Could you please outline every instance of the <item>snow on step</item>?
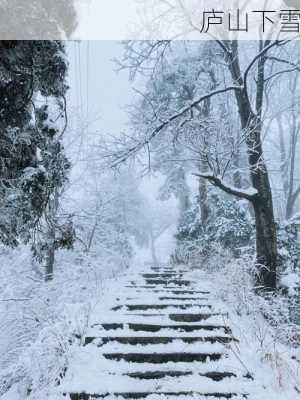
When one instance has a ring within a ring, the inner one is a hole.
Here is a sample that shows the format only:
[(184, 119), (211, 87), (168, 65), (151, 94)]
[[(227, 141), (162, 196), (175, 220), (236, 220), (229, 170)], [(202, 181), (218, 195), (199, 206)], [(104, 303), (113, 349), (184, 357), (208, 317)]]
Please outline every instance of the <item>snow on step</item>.
[[(180, 337), (197, 338), (218, 337), (222, 337), (231, 338), (230, 334), (224, 332), (224, 328), (215, 326), (213, 327), (205, 325), (201, 325), (201, 329), (192, 329), (187, 332), (183, 329), (169, 329), (168, 326), (152, 326), (144, 325), (132, 326), (136, 329), (131, 329), (128, 325), (124, 327), (122, 324), (110, 324), (114, 326), (109, 326), (105, 324), (105, 329), (99, 329), (99, 327), (96, 327), (88, 329), (86, 335), (88, 337), (99, 337), (103, 336), (108, 337), (132, 337), (134, 334), (134, 337)], [(152, 332), (150, 336), (148, 332)]]
[(171, 362), (158, 365), (151, 363), (129, 363), (123, 360), (117, 362), (113, 360), (103, 358), (95, 346), (91, 345), (83, 348), (80, 351), (74, 352), (72, 361), (68, 370), (64, 384), (72, 382), (72, 377), (78, 382), (82, 379), (82, 385), (81, 390), (84, 390), (84, 379), (86, 379), (88, 374), (92, 374), (96, 371), (96, 375), (108, 373), (114, 375), (125, 375), (130, 372), (167, 371), (172, 371), (176, 370), (185, 371), (191, 371), (195, 374), (203, 374), (211, 372), (233, 372), (233, 369), (237, 370), (240, 366), (236, 361), (232, 360), (229, 361), (225, 356), (218, 361), (213, 361), (207, 360), (206, 363), (195, 361), (190, 363), (182, 362)]
[(181, 310), (189, 310), (195, 312), (199, 311), (199, 309), (205, 308), (209, 308), (209, 304), (202, 303), (202, 304), (184, 302), (182, 303), (177, 303), (147, 304), (140, 304), (136, 302), (130, 304), (120, 305), (112, 309), (112, 311), (117, 311), (122, 309), (125, 311), (144, 311), (142, 312), (149, 311), (162, 310), (165, 312), (169, 312), (174, 313)]
[(98, 398), (113, 399), (133, 399), (146, 398), (150, 400), (174, 399), (183, 400), (217, 398), (221, 399), (242, 398), (247, 391), (247, 379), (242, 376), (239, 362), (229, 355), (228, 348), (236, 339), (232, 337), (230, 326), (226, 322), (226, 315), (214, 306), (213, 298), (204, 280), (202, 285), (188, 278), (188, 271), (184, 268), (162, 267), (152, 266), (147, 270), (128, 275), (127, 281), (116, 297), (114, 303), (106, 303), (96, 312), (85, 336), (85, 346), (75, 352), (59, 391), (70, 394), (71, 400), (90, 400)]
[[(124, 374), (132, 378), (139, 379), (162, 379), (168, 377), (176, 377), (189, 376), (193, 375), (193, 371), (175, 371), (169, 370), (165, 371), (156, 371), (136, 372), (132, 372)], [(199, 375), (200, 376), (206, 377), (215, 381), (220, 381), (226, 378), (236, 377), (236, 375), (232, 373), (226, 372), (218, 372), (214, 371), (216, 372), (208, 372), (201, 374), (200, 372)]]
[(229, 393), (201, 393), (191, 392), (185, 391), (187, 392), (143, 392), (115, 393), (111, 394), (107, 393), (101, 395), (85, 393), (77, 394), (70, 393), (70, 400), (94, 400), (104, 398), (107, 400), (130, 399), (164, 400), (199, 400), (218, 399), (222, 400), (230, 399), (243, 400), (249, 396), (245, 395), (238, 396), (240, 395), (231, 392)]
[[(225, 370), (216, 370), (215, 362), (210, 362), (207, 369), (197, 370), (194, 363), (186, 364), (185, 369), (181, 362), (177, 364), (171, 363), (163, 369), (163, 365), (152, 371), (179, 371), (189, 371), (189, 374), (173, 374), (173, 376), (163, 376), (159, 378), (153, 374), (153, 379), (141, 379), (137, 378), (137, 367), (131, 363), (114, 362), (116, 368), (108, 370), (101, 370), (97, 363), (93, 365), (90, 359), (87, 364), (82, 363), (78, 365), (69, 372), (63, 384), (62, 388), (65, 392), (98, 394), (101, 395), (112, 393), (145, 393), (166, 392), (175, 394), (179, 392), (196, 392), (204, 394), (223, 393), (242, 393), (246, 391), (247, 379), (236, 379), (236, 375)], [(149, 372), (149, 367), (145, 370), (143, 364), (138, 364), (138, 373)], [(214, 375), (218, 375), (224, 374), (223, 378), (215, 380), (210, 377)], [(75, 381), (72, 376), (76, 376)], [(107, 368), (107, 364), (103, 365)]]
[(170, 331), (189, 332), (210, 331), (214, 331), (215, 334), (221, 332), (221, 334), (231, 334), (231, 329), (227, 326), (223, 325), (211, 324), (174, 324), (162, 325), (158, 324), (136, 323), (132, 322), (127, 324), (119, 323), (105, 323), (101, 324), (102, 328), (107, 331), (117, 331), (118, 329), (122, 329), (127, 328), (132, 331), (155, 332), (160, 332), (161, 334), (170, 333)]
[(105, 353), (110, 352), (117, 352), (122, 348), (122, 352), (129, 352), (149, 354), (182, 352), (189, 353), (210, 353), (208, 352), (216, 353), (220, 353), (224, 352), (224, 345), (220, 343), (211, 344), (209, 343), (199, 341), (195, 343), (189, 344), (182, 342), (181, 338), (177, 338), (167, 345), (155, 343), (153, 344), (150, 343), (145, 346), (139, 345), (125, 344), (121, 347), (120, 347), (118, 343), (111, 342), (102, 347), (101, 351)]
[(211, 292), (206, 291), (202, 291), (191, 289), (183, 289), (176, 287), (169, 287), (171, 286), (166, 287), (162, 287), (158, 289), (157, 288), (156, 286), (150, 286), (142, 285), (138, 286), (130, 285), (126, 285), (125, 288), (134, 289), (133, 293), (145, 293), (145, 290), (149, 291), (147, 292), (159, 293), (163, 294), (168, 293), (184, 295), (189, 294), (189, 295), (202, 294), (208, 294)]
[(163, 273), (146, 273), (141, 275), (143, 278), (148, 279), (161, 279), (159, 278), (166, 279), (171, 278), (172, 280), (175, 276), (177, 278), (181, 278), (183, 275), (183, 273), (178, 272), (167, 272)]
[(229, 336), (204, 336), (200, 337), (186, 336), (154, 336), (156, 335), (148, 336), (140, 336), (137, 335), (133, 336), (113, 336), (109, 337), (93, 336), (86, 336), (85, 341), (85, 346), (93, 342), (99, 346), (111, 342), (115, 342), (123, 344), (143, 345), (154, 344), (166, 344), (171, 343), (179, 339), (184, 343), (194, 343), (201, 342), (216, 343), (220, 343), (227, 344), (236, 340)]
[(135, 293), (135, 297), (125, 297), (123, 302), (129, 305), (133, 305), (144, 302), (145, 303), (147, 299), (148, 298), (154, 300), (158, 303), (167, 302), (178, 302), (181, 304), (185, 304), (204, 305), (209, 306), (209, 297), (188, 297), (184, 296), (167, 294), (163, 295), (157, 294), (153, 294), (150, 297), (148, 292), (144, 296), (139, 293)]
[[(195, 282), (188, 280), (184, 280), (179, 278), (161, 279), (157, 279), (159, 278), (155, 279), (145, 279), (146, 286), (157, 286), (164, 285), (169, 286), (174, 285), (175, 287), (188, 286)], [(132, 281), (130, 282), (133, 286), (140, 283), (138, 282), (140, 281)]]
[(198, 353), (194, 352), (190, 353), (184, 352), (177, 353), (171, 352), (162, 353), (150, 352), (148, 353), (144, 352), (137, 352), (133, 353), (104, 353), (103, 355), (106, 359), (118, 361), (123, 360), (133, 363), (142, 363), (161, 364), (171, 362), (184, 362), (188, 363), (196, 361), (202, 362), (213, 361), (219, 360), (222, 356), (222, 353)]
[(159, 297), (159, 300), (164, 301), (169, 300), (173, 300), (190, 301), (197, 301), (195, 302), (204, 301), (208, 301), (208, 297), (182, 297), (176, 296), (178, 297)]

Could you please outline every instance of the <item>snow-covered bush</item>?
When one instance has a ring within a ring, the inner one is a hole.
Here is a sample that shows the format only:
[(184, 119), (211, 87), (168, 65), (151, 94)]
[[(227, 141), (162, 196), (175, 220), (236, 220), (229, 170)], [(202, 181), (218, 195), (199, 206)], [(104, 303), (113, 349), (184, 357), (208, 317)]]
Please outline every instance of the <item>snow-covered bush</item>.
[(298, 238), (298, 229), (296, 224), (292, 222), (287, 222), (278, 226), (277, 233), (278, 237), (278, 241), (279, 263), (282, 270), (289, 269), (294, 270), (294, 271), (300, 268), (300, 242)]
[(211, 197), (211, 204), (212, 214), (206, 228), (208, 242), (209, 241), (219, 242), (222, 248), (230, 250), (235, 257), (238, 257), (246, 247), (248, 247), (253, 236), (254, 227), (253, 222), (249, 214), (248, 206), (242, 201), (237, 201), (236, 199), (218, 196), (217, 194)]
[[(297, 325), (290, 322), (288, 304), (285, 297), (276, 294), (265, 297), (258, 295), (255, 290), (255, 255), (244, 255), (234, 259), (229, 252), (224, 252), (223, 257), (216, 253), (212, 253), (205, 263), (198, 262), (199, 268), (193, 270), (193, 280), (207, 280), (209, 289), (218, 303), (221, 310), (225, 313), (224, 324), (226, 320), (226, 313), (230, 314), (229, 318), (234, 336), (240, 341), (229, 347), (232, 353), (255, 380), (261, 372), (264, 376), (269, 374), (270, 381), (276, 391), (293, 391), (295, 386), (298, 386), (297, 363), (294, 358), (299, 357), (299, 338)], [(264, 367), (260, 370), (258, 364)]]
[(214, 194), (210, 196), (210, 208), (211, 212), (208, 220), (206, 226), (203, 226), (200, 219), (200, 213), (199, 209), (198, 198), (186, 213), (180, 224), (176, 235), (177, 243), (177, 248), (172, 260), (177, 259), (181, 262), (185, 262), (200, 257), (204, 258), (209, 257), (217, 252), (222, 254), (226, 251), (230, 252), (234, 257), (238, 257), (246, 252), (252, 254), (253, 236), (254, 227), (246, 205), (242, 201), (238, 201), (234, 199)]
[(300, 341), (297, 334), (298, 328), (290, 317), (290, 307), (286, 297), (281, 295), (280, 292), (266, 296), (257, 295), (255, 288), (255, 276), (256, 272), (255, 257), (250, 255), (243, 255), (241, 258), (233, 259), (230, 253), (224, 253), (222, 257), (214, 253), (205, 263), (201, 263), (201, 268), (210, 279), (215, 284), (218, 297), (231, 307), (234, 313), (250, 321), (253, 321), (252, 332), (263, 348), (266, 341), (271, 338), (274, 343), (279, 343), (295, 345)]
[(0, 396), (16, 384), (23, 394), (30, 393), (29, 399), (36, 399), (47, 398), (47, 391), (58, 383), (68, 364), (69, 350), (70, 345), (76, 343), (80, 344), (89, 323), (89, 317), (95, 302), (100, 300), (103, 292), (103, 283), (106, 278), (112, 277), (121, 271), (124, 265), (112, 264), (97, 255), (88, 255), (76, 249), (71, 252), (64, 250), (58, 251), (56, 268), (53, 281), (45, 283), (38, 265), (33, 264), (30, 247), (22, 247), (12, 250), (1, 248), (0, 259), (1, 268), (0, 273), (0, 369)]
[(292, 222), (286, 222), (278, 227), (278, 240), (279, 262), (279, 278), (282, 291), (288, 298), (290, 317), (293, 322), (300, 324), (300, 246), (300, 242), (298, 238), (298, 229), (296, 224)]

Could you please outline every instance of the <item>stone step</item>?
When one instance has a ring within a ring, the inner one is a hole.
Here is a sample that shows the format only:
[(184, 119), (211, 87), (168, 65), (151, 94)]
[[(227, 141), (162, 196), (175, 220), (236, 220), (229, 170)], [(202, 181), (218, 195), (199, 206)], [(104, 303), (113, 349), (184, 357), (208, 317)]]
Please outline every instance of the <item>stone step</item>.
[[(204, 392), (202, 393), (190, 391), (188, 392), (132, 392), (95, 394), (83, 393), (70, 393), (70, 400), (93, 400), (101, 398), (106, 398), (110, 400), (115, 399), (121, 398), (130, 400), (139, 399), (143, 399), (147, 398), (151, 396), (161, 396), (165, 400), (169, 397), (175, 398), (178, 397), (182, 400), (183, 397), (186, 397), (186, 400), (196, 399), (201, 400), (204, 398), (211, 399), (232, 399), (239, 395), (236, 393), (224, 392), (206, 393)], [(243, 398), (247, 398), (247, 395), (242, 395)]]
[[(222, 325), (206, 324), (196, 325), (188, 324), (190, 325), (182, 324), (166, 325), (148, 324), (132, 323), (128, 324), (129, 329), (135, 331), (158, 332), (161, 330), (166, 329), (180, 331), (188, 332), (199, 331), (206, 331), (223, 330), (225, 334), (231, 334), (231, 330), (229, 327)], [(105, 330), (104, 325), (109, 325), (107, 324), (102, 324)]]
[(208, 305), (204, 304), (194, 304), (190, 303), (186, 304), (174, 303), (172, 303), (167, 304), (135, 304), (137, 305), (132, 304), (132, 305), (128, 304), (123, 306), (126, 310), (131, 311), (135, 311), (156, 310), (165, 310), (169, 308), (177, 308), (183, 310), (193, 307), (199, 308), (208, 307)]
[(130, 316), (147, 318), (154, 317), (168, 317), (168, 314), (156, 313), (135, 313), (129, 312), (131, 313), (125, 313), (122, 315)]
[[(212, 306), (210, 292), (205, 285), (194, 281), (187, 273), (192, 271), (185, 267), (179, 268), (164, 266), (148, 266), (128, 277), (125, 295), (120, 297), (112, 309), (115, 313), (110, 312), (103, 321), (92, 326), (101, 328), (90, 331), (90, 336), (85, 338), (85, 345), (95, 343), (85, 350), (99, 352), (99, 365), (106, 373), (100, 378), (99, 385), (91, 386), (85, 385), (84, 378), (82, 384), (76, 386), (76, 390), (87, 393), (70, 393), (71, 400), (91, 400), (101, 398), (108, 400), (137, 399), (175, 399), (182, 400), (231, 399), (237, 397), (241, 399), (246, 396), (239, 393), (238, 376), (225, 366), (231, 361), (227, 358), (228, 350), (224, 345), (239, 341), (231, 336), (232, 332), (221, 317), (226, 316)], [(99, 394), (89, 394), (90, 387), (98, 388)]]
[(175, 297), (159, 297), (159, 301), (177, 300), (182, 301), (208, 301), (210, 300), (206, 297), (177, 297), (173, 296)]
[[(174, 308), (180, 310), (187, 310), (191, 308), (197, 309), (198, 308), (205, 308), (212, 309), (212, 305), (204, 303), (200, 304), (196, 302), (194, 303), (189, 303), (183, 302), (181, 303), (177, 303), (171, 304), (173, 303), (163, 304), (151, 304), (147, 305), (141, 304), (135, 304), (117, 305), (110, 309), (113, 311), (117, 311), (121, 310), (126, 311), (137, 311), (162, 310), (166, 310), (170, 308)], [(140, 314), (146, 316), (151, 314)], [(163, 315), (161, 313), (157, 315)], [(127, 315), (129, 314), (124, 314)]]
[(106, 323), (102, 324), (98, 324), (92, 325), (92, 328), (99, 325), (103, 327), (106, 330), (115, 330), (122, 329), (124, 328), (124, 324), (122, 323)]
[(154, 273), (152, 274), (148, 273), (142, 274), (142, 277), (146, 279), (156, 279), (156, 278), (160, 279), (160, 278), (164, 279), (168, 279), (169, 278), (174, 279), (174, 277), (176, 277), (180, 278), (184, 275), (181, 273), (172, 272), (168, 273)]
[(89, 344), (96, 340), (101, 340), (101, 346), (111, 342), (116, 342), (121, 344), (140, 345), (164, 344), (168, 344), (178, 340), (183, 342), (187, 344), (202, 343), (209, 343), (213, 344), (216, 343), (227, 344), (231, 342), (237, 342), (237, 340), (230, 336), (209, 336), (197, 337), (179, 336), (175, 337), (161, 336), (153, 336), (145, 337), (141, 336), (119, 337), (94, 337), (90, 336), (85, 338), (85, 345)]
[(154, 285), (141, 285), (136, 283), (132, 284), (131, 282), (131, 285), (126, 285), (125, 288), (142, 289), (156, 289), (156, 286)]
[(225, 316), (225, 314), (215, 313), (196, 313), (198, 314), (190, 313), (187, 313), (183, 314), (169, 314), (169, 319), (176, 322), (197, 322), (204, 321), (212, 317), (217, 316), (221, 316), (221, 315)]
[[(207, 297), (195, 297), (175, 295), (165, 295), (161, 297), (155, 297), (156, 295), (155, 293), (155, 295), (152, 300), (156, 300), (158, 302), (162, 301), (166, 301), (171, 300), (171, 301), (176, 300), (184, 302), (187, 301), (193, 301), (197, 302), (204, 301), (209, 301), (209, 298)], [(145, 297), (140, 295), (137, 297), (127, 297), (123, 300), (126, 302), (127, 301), (139, 301)]]
[(127, 362), (136, 363), (164, 364), (169, 362), (182, 363), (203, 362), (220, 360), (223, 354), (221, 353), (189, 353), (181, 352), (175, 353), (103, 353), (102, 355), (107, 359), (116, 361), (120, 361), (122, 360)]
[(174, 330), (187, 332), (200, 331), (206, 331), (223, 330), (225, 334), (230, 334), (232, 333), (231, 329), (227, 326), (223, 325), (211, 324), (203, 324), (199, 325), (189, 324), (188, 325), (184, 324), (175, 324), (171, 325), (153, 324), (131, 323), (123, 324), (125, 323), (104, 323), (98, 324), (98, 323), (91, 326), (93, 328), (99, 326), (101, 326), (104, 330), (108, 331), (113, 330), (124, 329), (127, 327), (131, 330), (135, 331), (156, 332), (167, 329), (168, 330)]
[(155, 293), (168, 293), (180, 295), (193, 295), (195, 294), (208, 295), (211, 293), (206, 291), (202, 291), (191, 289), (193, 290), (186, 289), (182, 289), (165, 287), (165, 288), (151, 290)]
[[(190, 376), (195, 373), (191, 371), (147, 371), (145, 372), (134, 372), (126, 373), (125, 375), (133, 378), (142, 380), (161, 379), (168, 377), (175, 377)], [(210, 371), (206, 373), (196, 373), (195, 375), (207, 378), (217, 382), (221, 381), (226, 378), (238, 377), (237, 375), (231, 372)]]
[(161, 330), (162, 329), (167, 329), (183, 331), (188, 332), (204, 330), (212, 331), (218, 329), (223, 329), (226, 334), (231, 333), (231, 332), (230, 328), (222, 325), (165, 325), (143, 324), (136, 324), (132, 323), (130, 324), (129, 325), (129, 329), (136, 331), (141, 331), (156, 332)]
[(119, 305), (118, 306), (114, 306), (114, 307), (110, 309), (113, 311), (117, 311), (122, 309), (123, 307), (123, 305)]
[(192, 371), (148, 371), (146, 372), (132, 372), (124, 374), (125, 376), (129, 376), (131, 378), (142, 380), (162, 379), (168, 377), (178, 377), (194, 375)]
[(141, 293), (145, 292), (140, 289), (148, 289), (150, 290), (146, 292), (148, 293), (151, 292), (164, 294), (168, 293), (182, 295), (186, 295), (186, 294), (190, 295), (199, 294), (204, 295), (208, 295), (211, 293), (206, 291), (193, 290), (181, 289), (177, 288), (163, 287), (158, 289), (156, 286), (136, 286), (130, 285), (124, 287), (129, 288), (136, 289), (134, 293)]
[(190, 286), (193, 281), (180, 279), (145, 279), (147, 285), (168, 285), (185, 286)]
[(122, 315), (134, 317), (149, 318), (156, 317), (161, 318), (168, 319), (175, 322), (184, 322), (189, 323), (196, 322), (205, 321), (212, 317), (216, 317), (221, 316), (225, 317), (226, 315), (225, 314), (215, 313), (175, 313), (169, 313), (171, 314), (163, 313), (165, 314), (159, 313), (138, 313), (128, 312), (130, 313), (125, 313)]
[(159, 272), (173, 272), (188, 273), (192, 271), (188, 269), (174, 268), (166, 268), (168, 267), (162, 268), (153, 267), (149, 269), (152, 271)]

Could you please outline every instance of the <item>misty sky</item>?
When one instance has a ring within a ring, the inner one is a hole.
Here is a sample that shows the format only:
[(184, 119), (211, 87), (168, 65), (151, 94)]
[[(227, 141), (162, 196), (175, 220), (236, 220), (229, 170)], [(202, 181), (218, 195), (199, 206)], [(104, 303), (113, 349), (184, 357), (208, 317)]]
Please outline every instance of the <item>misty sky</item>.
[[(116, 136), (122, 131), (127, 130), (128, 119), (125, 107), (133, 101), (134, 94), (129, 78), (128, 71), (115, 72), (117, 67), (113, 60), (122, 56), (122, 45), (116, 41), (68, 42), (69, 76), (68, 110), (69, 118), (69, 126), (68, 133), (65, 139), (68, 152), (73, 164), (73, 171), (72, 175), (73, 185), (72, 198), (79, 195), (78, 185), (82, 186), (87, 168), (86, 157), (86, 151), (99, 133), (105, 133)], [(144, 177), (141, 181), (140, 190), (152, 204), (156, 203), (158, 208), (161, 202), (155, 199), (162, 181), (160, 177)], [(160, 242), (158, 249), (159, 256), (162, 260), (169, 255), (174, 245), (173, 235), (176, 224)], [(177, 203), (174, 199), (168, 203), (170, 207), (174, 212), (174, 222), (176, 223), (177, 215)], [(76, 154), (74, 154), (72, 145), (75, 141)]]
[(128, 71), (115, 72), (117, 67), (112, 59), (122, 57), (122, 46), (120, 42), (110, 41), (85, 41), (81, 42), (70, 42), (68, 46), (70, 65), (69, 82), (70, 80), (70, 108), (80, 114), (81, 118), (89, 121), (89, 124), (97, 118), (97, 122), (92, 124), (89, 128), (116, 133), (123, 129), (127, 120), (127, 116), (124, 107), (130, 102), (132, 94), (131, 87), (128, 78)]

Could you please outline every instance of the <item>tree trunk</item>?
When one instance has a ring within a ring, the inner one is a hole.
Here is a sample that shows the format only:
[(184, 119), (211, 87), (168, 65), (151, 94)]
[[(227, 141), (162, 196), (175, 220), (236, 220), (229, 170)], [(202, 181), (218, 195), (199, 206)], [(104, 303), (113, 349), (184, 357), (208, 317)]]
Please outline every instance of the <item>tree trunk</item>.
[[(261, 136), (262, 130), (262, 123), (261, 119), (263, 104), (265, 78), (264, 73), (265, 57), (261, 57), (258, 62), (257, 78), (256, 83), (256, 96), (255, 113), (254, 113), (248, 96), (247, 87), (244, 82), (240, 68), (238, 48), (238, 43), (234, 42), (232, 45), (233, 52), (230, 67), (230, 69), (234, 82), (241, 86), (241, 90), (235, 92), (241, 124), (244, 135), (246, 135), (246, 142), (248, 153), (248, 160), (250, 171), (250, 176), (252, 185), (257, 191), (257, 195), (253, 203), (255, 216), (256, 236), (256, 251), (258, 275), (258, 285), (263, 287), (268, 290), (276, 290), (277, 243), (276, 225), (274, 215), (272, 194), (267, 167), (264, 160)], [(260, 52), (262, 49), (263, 44), (260, 43)]]
[[(199, 177), (199, 203), (201, 222), (203, 229), (205, 229), (210, 214), (210, 210), (208, 202), (208, 192), (207, 181), (203, 178)], [(207, 164), (203, 162), (201, 162), (199, 167), (201, 174), (203, 171), (203, 173), (207, 172), (208, 168), (207, 169)]]
[(46, 275), (45, 279), (46, 281), (50, 281), (53, 280), (54, 267), (55, 257), (55, 252), (54, 247), (55, 246), (51, 245), (48, 250), (47, 254), (46, 265)]
[[(208, 202), (208, 192), (207, 181), (200, 177), (199, 180), (199, 201), (200, 213), (202, 228), (205, 229), (210, 213), (210, 208)], [(201, 118), (205, 120), (210, 118), (211, 110), (211, 100), (207, 99), (203, 104), (203, 106), (200, 111)], [(210, 90), (213, 90), (216, 86), (216, 78), (214, 68), (210, 63), (208, 70), (208, 74), (210, 78)], [(204, 161), (200, 161), (199, 169), (200, 173), (204, 173), (208, 171), (208, 164)], [(211, 59), (212, 54), (210, 45), (205, 48), (203, 54), (203, 58)]]
[[(286, 150), (285, 140), (285, 136), (286, 130), (282, 122), (281, 116), (277, 116), (277, 122), (279, 130), (280, 159), (280, 167), (281, 177), (283, 185), (283, 190), (285, 198), (285, 212), (284, 217), (288, 220), (293, 217), (295, 204), (300, 193), (300, 189), (295, 189), (296, 156), (297, 152), (297, 146), (299, 135), (299, 131), (300, 125), (298, 125), (295, 110), (291, 110), (290, 117), (289, 125), (291, 132), (290, 138), (289, 139), (288, 150)], [(294, 95), (294, 102), (297, 102)]]
[(179, 178), (182, 183), (183, 181), (182, 189), (178, 196), (179, 206), (179, 226), (184, 220), (186, 215), (185, 215), (187, 211), (190, 207), (190, 195), (187, 183), (186, 182), (186, 177), (184, 169), (182, 168), (181, 172), (181, 176)]
[(57, 212), (59, 204), (59, 194), (57, 188), (56, 188), (53, 194), (53, 199), (52, 197), (49, 201), (47, 215), (47, 227), (48, 231), (47, 234), (48, 244), (47, 242), (48, 247), (46, 257), (46, 263), (45, 268), (46, 272), (45, 281), (49, 281), (53, 280), (54, 269), (55, 257), (55, 250), (56, 228), (56, 222)]
[(253, 202), (255, 215), (256, 235), (256, 252), (257, 274), (257, 278), (256, 283), (258, 287), (267, 290), (274, 290), (276, 287), (276, 276), (277, 254), (277, 247), (276, 230), (272, 211), (265, 201), (260, 199)]
[(261, 139), (261, 125), (260, 121), (252, 117), (252, 122), (249, 127), (249, 136), (247, 140), (249, 164), (250, 168), (250, 176), (253, 187), (257, 190), (257, 195), (253, 202), (255, 219), (256, 233), (256, 251), (258, 274), (258, 285), (263, 287), (268, 290), (276, 290), (276, 284), (277, 248), (277, 233), (273, 207), (273, 203), (272, 194), (267, 167), (264, 160)]
[(288, 193), (286, 203), (286, 220), (290, 219), (293, 215), (294, 211), (294, 207), (298, 196), (299, 195), (298, 190), (295, 190), (295, 180), (296, 158), (297, 144), (299, 132), (298, 131), (299, 128), (297, 124), (296, 119), (295, 113), (293, 110), (292, 115), (292, 133), (290, 147), (290, 153), (289, 178)]
[(91, 249), (95, 235), (98, 223), (97, 219), (97, 215), (96, 217), (96, 221), (94, 225), (89, 238), (88, 243), (86, 247), (86, 253), (89, 253)]
[(152, 261), (154, 265), (158, 265), (159, 264), (158, 259), (156, 253), (155, 240), (152, 228), (150, 230), (150, 238), (151, 244), (150, 242), (151, 247), (151, 251)]
[(239, 172), (240, 164), (239, 153), (237, 153), (234, 158), (233, 161), (233, 165), (235, 169), (234, 173), (233, 174), (233, 182), (235, 187), (241, 189), (242, 187), (242, 179), (240, 171)]
[(298, 197), (297, 191), (296, 194), (290, 194), (287, 199), (286, 206), (286, 212), (285, 216), (286, 220), (292, 219), (291, 218), (294, 216), (295, 212), (294, 208), (295, 210), (296, 201)]
[(201, 223), (204, 230), (205, 228), (209, 217), (210, 211), (210, 209), (208, 203), (208, 192), (207, 183), (205, 179), (203, 178), (199, 178), (199, 205), (200, 211)]

